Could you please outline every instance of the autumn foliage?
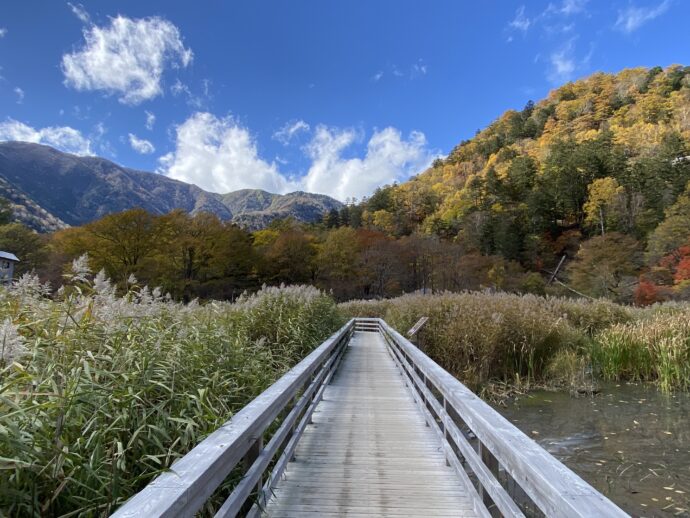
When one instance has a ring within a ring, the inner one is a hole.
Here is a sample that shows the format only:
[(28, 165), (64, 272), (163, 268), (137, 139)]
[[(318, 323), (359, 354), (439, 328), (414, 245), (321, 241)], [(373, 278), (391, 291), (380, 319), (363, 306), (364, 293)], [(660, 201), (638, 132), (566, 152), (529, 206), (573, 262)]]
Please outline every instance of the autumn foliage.
[[(233, 298), (246, 289), (257, 290), (262, 284), (311, 283), (332, 291), (338, 299), (389, 297), (413, 291), (465, 290), (486, 289), (584, 295), (637, 303), (690, 296), (690, 260), (687, 252), (690, 234), (690, 68), (676, 65), (665, 68), (633, 68), (614, 74), (597, 73), (554, 90), (543, 100), (509, 111), (408, 182), (379, 188), (369, 197), (326, 214), (322, 223), (307, 225), (278, 220), (265, 229), (251, 233), (207, 214), (188, 215), (178, 211), (165, 215), (151, 215), (138, 208), (109, 216), (80, 228), (66, 229), (33, 244), (21, 268), (35, 268), (43, 277), (59, 284), (63, 265), (84, 252), (122, 286), (130, 274), (167, 289), (176, 298)], [(0, 229), (0, 242), (5, 249), (19, 246), (21, 229)], [(551, 276), (563, 260), (557, 276)], [(647, 281), (638, 287), (640, 275)]]

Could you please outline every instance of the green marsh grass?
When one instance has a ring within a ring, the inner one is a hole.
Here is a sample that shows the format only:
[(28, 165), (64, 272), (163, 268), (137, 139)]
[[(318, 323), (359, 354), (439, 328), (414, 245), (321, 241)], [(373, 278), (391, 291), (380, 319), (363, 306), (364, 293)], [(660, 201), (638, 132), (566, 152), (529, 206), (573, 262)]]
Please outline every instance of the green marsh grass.
[(0, 290), (0, 315), (3, 357), (0, 361), (0, 516), (106, 516), (234, 414), (343, 323), (332, 298), (308, 286), (265, 288), (257, 294), (242, 297), (237, 303), (177, 304), (133, 281), (128, 293), (120, 298), (103, 274), (92, 280), (83, 264), (81, 272), (73, 273), (70, 284), (52, 300), (37, 280), (27, 276), (9, 290)]
[(617, 324), (603, 330), (596, 335), (592, 349), (592, 360), (604, 378), (613, 380), (634, 381), (654, 381), (665, 391), (677, 389), (690, 389), (690, 309), (686, 307), (666, 307), (651, 308), (648, 314), (636, 321), (623, 324)]

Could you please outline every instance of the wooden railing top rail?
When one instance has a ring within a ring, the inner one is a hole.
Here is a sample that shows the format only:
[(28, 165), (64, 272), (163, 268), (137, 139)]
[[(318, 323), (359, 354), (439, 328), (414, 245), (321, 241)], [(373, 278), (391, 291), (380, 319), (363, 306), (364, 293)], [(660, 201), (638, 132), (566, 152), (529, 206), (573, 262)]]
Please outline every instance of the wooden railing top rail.
[[(548, 517), (624, 517), (625, 513), (523, 433), (381, 319), (357, 319), (351, 320), (275, 383), (179, 460), (116, 511), (114, 516), (120, 518), (147, 516), (193, 516), (225, 481), (242, 460), (243, 477), (219, 509), (216, 516), (234, 516), (239, 512), (257, 517), (271, 492), (275, 480), (280, 477), (323, 392), (345, 351), (348, 340), (355, 330), (382, 333), (395, 360), (403, 372), (430, 425), (439, 433), (447, 458), (476, 502), (475, 509), (479, 516), (490, 516), (499, 511), (505, 516), (524, 516), (523, 512), (499, 480), (498, 465), (504, 470), (538, 508)], [(465, 437), (464, 427), (472, 431), (474, 445)], [(272, 437), (264, 447), (263, 438), (270, 433)], [(264, 475), (270, 465), (270, 476)], [(491, 509), (483, 505), (492, 502)], [(452, 418), (451, 411), (460, 419)], [(472, 482), (466, 470), (473, 476)]]
[[(121, 518), (164, 516), (193, 516), (226, 479), (233, 469), (248, 453), (250, 448), (258, 446), (257, 457), (262, 453), (260, 442), (266, 429), (275, 421), (279, 414), (294, 401), (307, 386), (312, 390), (308, 394), (312, 400), (318, 388), (308, 384), (327, 383), (326, 374), (316, 375), (321, 367), (335, 368), (334, 352), (346, 342), (354, 328), (354, 319), (352, 319), (298, 364), (184, 456), (173, 464), (170, 470), (160, 475), (115, 512), (113, 516)], [(295, 405), (295, 413), (305, 411), (307, 405)], [(266, 459), (259, 458), (252, 466), (267, 464)], [(279, 451), (277, 446), (269, 452), (272, 457)], [(257, 482), (261, 481), (261, 471), (256, 474)], [(285, 433), (285, 440), (291, 439)], [(227, 501), (224, 509), (230, 505)], [(294, 415), (293, 420), (300, 416)]]
[[(378, 320), (381, 332), (389, 337), (404, 353), (413, 367), (423, 374), (425, 380), (431, 383), (441, 396), (443, 408), (439, 407), (438, 413), (447, 418), (446, 406), (451, 406), (484, 447), (488, 449), (495, 458), (546, 516), (553, 517), (605, 517), (609, 518), (629, 516), (618, 507), (550, 454), (487, 404), (464, 385), (381, 319)], [(487, 472), (482, 466), (481, 473), (474, 473), (480, 478)], [(519, 515), (508, 508), (508, 515)]]

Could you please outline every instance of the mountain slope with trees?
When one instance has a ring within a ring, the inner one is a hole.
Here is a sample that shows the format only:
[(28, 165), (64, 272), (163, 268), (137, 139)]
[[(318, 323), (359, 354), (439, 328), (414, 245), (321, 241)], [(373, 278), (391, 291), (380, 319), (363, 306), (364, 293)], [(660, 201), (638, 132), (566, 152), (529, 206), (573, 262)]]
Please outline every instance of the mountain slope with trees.
[(589, 295), (628, 300), (637, 285), (637, 276), (642, 273), (642, 284), (673, 297), (683, 291), (690, 276), (690, 203), (690, 67), (626, 69), (617, 74), (598, 73), (555, 89), (543, 101), (528, 103), (522, 111), (509, 110), (470, 140), (460, 143), (446, 158), (437, 160), (430, 169), (405, 183), (378, 190), (358, 208), (364, 225), (397, 237), (417, 233), (435, 235), (458, 244), (467, 253), (501, 257), (534, 271), (552, 270), (565, 254), (571, 281)]
[[(320, 220), (323, 214), (334, 208), (339, 209), (343, 204), (327, 196), (299, 192), (282, 195), (250, 190), (222, 195), (205, 191), (196, 186), (168, 178), (159, 174), (129, 169), (99, 157), (81, 157), (64, 153), (47, 146), (23, 142), (0, 142), (0, 195), (12, 202), (17, 220), (39, 231), (53, 231), (70, 226), (81, 225), (109, 214), (138, 207), (155, 214), (165, 214), (177, 209), (193, 214), (209, 212), (225, 221), (234, 219), (252, 228), (264, 226), (274, 219), (292, 217), (299, 221), (311, 222)], [(269, 201), (262, 205), (262, 199)]]

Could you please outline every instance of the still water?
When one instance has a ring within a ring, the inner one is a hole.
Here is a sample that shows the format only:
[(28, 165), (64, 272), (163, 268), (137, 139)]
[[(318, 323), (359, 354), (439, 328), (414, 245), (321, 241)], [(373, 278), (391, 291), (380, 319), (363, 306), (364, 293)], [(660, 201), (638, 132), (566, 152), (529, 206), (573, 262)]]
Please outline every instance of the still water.
[(633, 516), (666, 517), (677, 516), (690, 517), (690, 395), (686, 393), (665, 395), (653, 387), (644, 385), (623, 384), (603, 386), (601, 393), (593, 397), (573, 398), (566, 393), (554, 392), (535, 392), (496, 409), (548, 451)]

